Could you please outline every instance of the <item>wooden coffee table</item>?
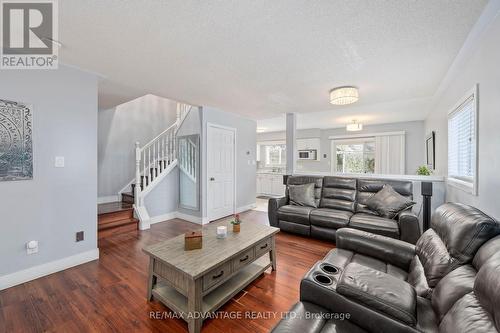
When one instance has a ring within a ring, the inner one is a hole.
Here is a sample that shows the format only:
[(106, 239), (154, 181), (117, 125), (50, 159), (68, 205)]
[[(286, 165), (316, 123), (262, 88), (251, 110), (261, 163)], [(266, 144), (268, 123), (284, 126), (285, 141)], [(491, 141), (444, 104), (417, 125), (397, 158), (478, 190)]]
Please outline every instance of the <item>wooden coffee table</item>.
[[(241, 233), (233, 233), (231, 227), (226, 220), (203, 226), (203, 248), (198, 250), (184, 251), (184, 235), (179, 236), (147, 247), (142, 250), (150, 256), (147, 299), (150, 300), (154, 297), (187, 321), (190, 333), (197, 333), (201, 330), (204, 314), (215, 311), (269, 268), (276, 269), (275, 234), (279, 232), (278, 228), (252, 223), (241, 223)], [(224, 239), (216, 239), (216, 227), (221, 225), (228, 225), (228, 236)]]

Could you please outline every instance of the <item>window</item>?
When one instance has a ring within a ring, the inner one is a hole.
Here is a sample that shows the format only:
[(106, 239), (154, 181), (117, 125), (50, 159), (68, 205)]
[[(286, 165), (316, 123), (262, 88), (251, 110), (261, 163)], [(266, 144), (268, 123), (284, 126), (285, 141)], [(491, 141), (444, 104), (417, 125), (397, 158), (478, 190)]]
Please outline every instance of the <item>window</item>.
[(477, 88), (475, 88), (449, 113), (448, 120), (448, 176), (449, 184), (460, 188), (472, 194), (477, 194), (476, 186), (477, 182)]
[(357, 139), (335, 140), (336, 166), (336, 172), (345, 173), (374, 173), (375, 169), (375, 138), (363, 138), (361, 139)]
[(281, 167), (286, 166), (286, 144), (274, 144), (270, 145), (263, 145), (265, 157), (264, 162), (266, 167)]

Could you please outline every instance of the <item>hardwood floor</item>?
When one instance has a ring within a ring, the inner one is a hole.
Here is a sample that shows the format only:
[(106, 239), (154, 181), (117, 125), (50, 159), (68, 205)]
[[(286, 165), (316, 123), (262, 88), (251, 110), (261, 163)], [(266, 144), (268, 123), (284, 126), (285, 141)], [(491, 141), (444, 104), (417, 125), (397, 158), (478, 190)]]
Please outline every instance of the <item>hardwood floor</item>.
[[(158, 311), (161, 318), (169, 310), (157, 301), (147, 303), (146, 298), (146, 284), (148, 257), (140, 250), (145, 246), (199, 228), (199, 225), (177, 219), (152, 225), (152, 229), (145, 231), (133, 231), (100, 240), (100, 256), (99, 260), (44, 277), (0, 292), (0, 332), (182, 332), (187, 332), (187, 324), (179, 319), (159, 319), (151, 318), (153, 313)], [(231, 332), (268, 332), (279, 319), (280, 313), (286, 311), (298, 300), (300, 279), (311, 266), (325, 255), (334, 245), (330, 243), (281, 232), (276, 236), (278, 271), (264, 274), (222, 307), (221, 311), (232, 311), (233, 316), (242, 316), (241, 319), (220, 318), (204, 321), (202, 332), (226, 333)], [(268, 223), (267, 213), (258, 211), (250, 211), (241, 214), (244, 223)]]

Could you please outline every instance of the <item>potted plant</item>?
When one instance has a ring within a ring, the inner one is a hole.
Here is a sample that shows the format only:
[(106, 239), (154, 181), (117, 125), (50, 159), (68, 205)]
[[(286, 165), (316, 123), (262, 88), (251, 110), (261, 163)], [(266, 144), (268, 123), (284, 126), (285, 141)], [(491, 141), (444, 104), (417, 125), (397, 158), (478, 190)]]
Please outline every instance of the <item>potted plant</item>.
[(230, 222), (233, 226), (233, 232), (238, 233), (236, 232), (240, 232), (240, 226), (241, 222), (239, 214), (235, 214), (234, 216), (234, 220)]
[(432, 172), (427, 166), (423, 165), (423, 166), (418, 167), (417, 171), (417, 175), (430, 176)]

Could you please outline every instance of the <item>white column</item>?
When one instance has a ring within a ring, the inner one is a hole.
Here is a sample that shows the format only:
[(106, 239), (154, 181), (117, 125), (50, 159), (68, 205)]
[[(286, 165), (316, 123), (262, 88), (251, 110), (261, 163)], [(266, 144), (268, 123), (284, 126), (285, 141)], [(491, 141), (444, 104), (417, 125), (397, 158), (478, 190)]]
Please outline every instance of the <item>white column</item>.
[(287, 113), (286, 116), (286, 174), (289, 175), (293, 174), (296, 170), (296, 162), (297, 158), (296, 153), (296, 113)]

